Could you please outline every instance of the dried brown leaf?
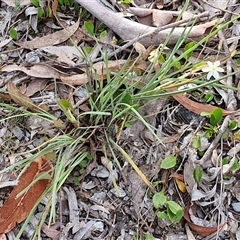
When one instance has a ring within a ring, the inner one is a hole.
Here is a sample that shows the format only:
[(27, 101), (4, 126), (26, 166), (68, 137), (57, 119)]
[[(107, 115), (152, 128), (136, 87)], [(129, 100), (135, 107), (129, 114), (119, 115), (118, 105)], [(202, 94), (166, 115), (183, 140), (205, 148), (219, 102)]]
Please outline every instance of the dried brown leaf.
[[(207, 227), (198, 225), (193, 223), (191, 220), (189, 215), (190, 203), (189, 203), (187, 207), (185, 209), (184, 213), (184, 217), (191, 229), (192, 229), (198, 234), (202, 237), (204, 237), (214, 233), (218, 230), (222, 228), (227, 222), (225, 222), (219, 225), (220, 226)], [(195, 210), (194, 208), (196, 208), (196, 204), (194, 204), (191, 208)]]
[[(199, 103), (192, 100), (186, 97), (181, 94), (177, 94), (172, 96), (175, 100), (189, 110), (195, 113), (200, 114), (203, 112), (211, 113), (215, 108), (216, 110), (216, 106), (211, 106), (213, 105)], [(220, 108), (222, 110), (223, 114), (224, 115), (228, 115), (234, 113), (239, 112), (240, 110), (234, 111), (230, 111)]]
[(172, 22), (176, 16), (177, 14), (178, 16), (178, 12), (170, 11), (165, 11), (153, 9), (152, 18), (152, 22), (153, 26), (159, 27), (164, 26)]
[(52, 11), (54, 16), (61, 27), (63, 27), (64, 30), (65, 28), (62, 23), (57, 13), (58, 1), (59, 0), (53, 0), (52, 3)]
[(43, 64), (35, 64), (35, 65), (28, 68), (21, 66), (15, 65), (17, 64), (13, 64), (11, 65), (5, 65), (1, 67), (0, 66), (0, 70), (1, 72), (5, 72), (20, 71), (25, 73), (29, 76), (40, 78), (54, 78), (59, 79), (59, 71), (58, 71), (50, 66)]
[(1, 234), (0, 236), (0, 240), (7, 240), (7, 236), (5, 234)]
[(60, 233), (61, 232), (57, 230), (53, 227), (49, 227), (45, 224), (44, 223), (41, 230), (48, 236), (48, 237), (52, 239), (56, 239), (56, 238)]
[[(182, 13), (178, 11), (167, 11), (155, 9), (146, 9), (142, 8), (130, 7), (130, 11), (135, 15), (137, 16), (140, 23), (150, 26), (154, 26), (159, 27), (164, 26), (174, 21), (174, 19)], [(190, 12), (184, 12), (182, 19), (191, 19), (194, 15)]]
[[(123, 66), (126, 62), (126, 60), (118, 60), (114, 61), (108, 61), (107, 68), (105, 62), (99, 62), (94, 64), (92, 68), (93, 70), (94, 68), (93, 75), (94, 76), (96, 76), (98, 80), (99, 79), (105, 79), (107, 71), (112, 72), (118, 72)], [(89, 75), (86, 73), (82, 73), (84, 74), (80, 74), (69, 76), (60, 76), (60, 79), (64, 82), (71, 85), (82, 85), (88, 82), (89, 78)]]
[(137, 42), (133, 44), (134, 47), (137, 53), (140, 55), (142, 54), (143, 55), (146, 51), (146, 49), (141, 43)]
[(88, 75), (85, 73), (81, 74), (80, 74), (69, 76), (61, 76), (60, 78), (62, 82), (69, 84), (73, 86), (80, 85), (82, 85), (88, 82)]
[(44, 105), (40, 106), (39, 107), (34, 104), (30, 98), (19, 91), (16, 86), (12, 81), (9, 81), (7, 85), (7, 87), (9, 94), (14, 102), (21, 106), (23, 106), (27, 109), (29, 109), (34, 112), (38, 112), (41, 110), (39, 109), (48, 110), (47, 106)]
[(11, 101), (12, 100), (11, 96), (7, 95), (9, 94), (0, 93), (0, 99), (2, 99), (6, 101)]
[(0, 48), (4, 47), (6, 45), (13, 40), (10, 38), (8, 39), (6, 39), (0, 42)]
[[(78, 50), (75, 46), (47, 46), (49, 47), (44, 47), (40, 49), (46, 52), (50, 52), (49, 53), (57, 55), (59, 58), (57, 59), (61, 62), (65, 62), (67, 61), (63, 61), (65, 60), (60, 58), (60, 57), (63, 53), (68, 57), (68, 61), (73, 59), (74, 58), (78, 57), (76, 58), (82, 59), (82, 58)], [(66, 62), (68, 63), (70, 62)], [(73, 64), (74, 66), (74, 63)]]
[(141, 8), (131, 7), (129, 9), (132, 13), (138, 17), (144, 17), (148, 16), (152, 14), (152, 9)]
[(37, 92), (41, 91), (42, 90), (46, 87), (47, 83), (48, 80), (46, 79), (39, 79), (37, 78), (35, 79), (29, 83), (29, 84), (26, 89), (25, 94), (27, 96), (31, 96)]
[(75, 32), (79, 27), (79, 19), (76, 23), (71, 26), (66, 27), (65, 29), (61, 30), (40, 38), (36, 38), (30, 41), (26, 41), (22, 43), (18, 43), (19, 46), (30, 49), (35, 49), (58, 44), (64, 42), (70, 38)]
[[(18, 184), (13, 190), (6, 201), (3, 206), (0, 210), (0, 233), (6, 233), (12, 230), (16, 225), (16, 224), (21, 222), (27, 217), (38, 200), (49, 184), (53, 175), (53, 167), (51, 163), (43, 156), (34, 160), (29, 166), (26, 170), (21, 176)], [(31, 186), (32, 182), (43, 173), (48, 173), (49, 178), (41, 178), (37, 181)], [(20, 192), (22, 194), (19, 196)]]

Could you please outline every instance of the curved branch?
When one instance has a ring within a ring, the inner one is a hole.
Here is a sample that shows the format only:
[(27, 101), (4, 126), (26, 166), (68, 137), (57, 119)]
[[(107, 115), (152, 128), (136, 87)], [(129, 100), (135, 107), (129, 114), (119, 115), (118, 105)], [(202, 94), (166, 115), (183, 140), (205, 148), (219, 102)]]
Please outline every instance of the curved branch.
[[(189, 34), (188, 38), (197, 38), (201, 39), (206, 31), (207, 28), (211, 27), (215, 24), (216, 20), (211, 21), (203, 24), (191, 27), (176, 27), (181, 23), (176, 23), (167, 26), (172, 28), (170, 28), (162, 30), (162, 28), (151, 27), (129, 20), (105, 7), (101, 4), (99, 0), (74, 0), (77, 2), (94, 16), (115, 32), (118, 36), (124, 40), (131, 40), (135, 39), (140, 42), (147, 47), (151, 45), (157, 46), (162, 43), (166, 40), (170, 33), (172, 34), (168, 44), (175, 44), (178, 40), (181, 35), (185, 33)], [(209, 15), (206, 12), (195, 17), (197, 18)], [(171, 25), (175, 25), (175, 30), (171, 33), (173, 26), (169, 26)]]

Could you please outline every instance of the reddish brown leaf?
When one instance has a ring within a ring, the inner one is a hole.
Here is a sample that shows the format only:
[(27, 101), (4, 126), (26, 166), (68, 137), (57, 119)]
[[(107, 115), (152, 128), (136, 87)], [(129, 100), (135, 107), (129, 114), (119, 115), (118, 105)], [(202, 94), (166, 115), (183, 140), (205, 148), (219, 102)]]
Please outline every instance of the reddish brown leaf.
[(7, 238), (5, 234), (1, 234), (0, 236), (0, 240), (7, 240)]
[[(181, 94), (177, 94), (172, 96), (175, 100), (189, 110), (195, 113), (200, 114), (203, 112), (211, 113), (215, 108), (217, 108), (218, 107), (207, 104), (202, 104), (194, 101), (186, 97)], [(220, 108), (222, 110), (223, 114), (224, 115), (228, 115), (234, 113), (239, 112), (240, 110), (234, 111), (230, 111)]]
[[(18, 184), (13, 190), (6, 201), (3, 206), (0, 210), (0, 233), (6, 233), (12, 230), (16, 225), (16, 224), (21, 222), (27, 217), (34, 206), (42, 194), (46, 189), (50, 182), (53, 175), (53, 167), (51, 163), (43, 156), (34, 160), (27, 169), (21, 176)], [(48, 173), (49, 179), (43, 178), (37, 181), (29, 188), (33, 181), (43, 173)], [(22, 193), (19, 197), (19, 193)]]
[[(192, 223), (192, 222), (189, 215), (190, 203), (190, 201), (185, 209), (184, 213), (184, 217), (191, 229), (192, 229), (198, 234), (203, 237), (210, 235), (214, 233), (218, 230), (222, 228), (227, 222), (225, 222), (219, 225), (220, 226), (216, 226), (210, 227), (212, 226), (207, 227), (199, 225)], [(191, 207), (194, 211), (194, 208), (196, 208), (196, 206), (195, 204)]]
[(65, 28), (61, 22), (61, 21), (57, 13), (58, 1), (59, 0), (54, 0), (52, 3), (52, 11), (54, 16), (61, 27), (63, 27), (64, 30)]
[(184, 181), (184, 177), (183, 174), (181, 174), (175, 173), (170, 176), (176, 179), (180, 179), (178, 180)]
[(6, 101), (11, 101), (12, 99), (9, 94), (0, 93), (0, 99), (2, 99)]

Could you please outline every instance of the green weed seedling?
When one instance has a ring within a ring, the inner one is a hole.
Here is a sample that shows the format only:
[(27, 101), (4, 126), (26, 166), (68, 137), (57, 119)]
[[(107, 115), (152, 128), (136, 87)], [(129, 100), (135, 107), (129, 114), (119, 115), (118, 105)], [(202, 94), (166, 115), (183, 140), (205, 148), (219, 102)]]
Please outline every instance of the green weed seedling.
[(230, 159), (229, 157), (226, 157), (222, 158), (221, 162), (223, 174), (223, 179), (228, 180), (230, 180), (232, 177), (233, 176), (239, 172), (240, 168), (240, 163), (239, 159), (235, 158)]
[(77, 119), (75, 117), (73, 112), (73, 108), (70, 102), (64, 99), (60, 99), (58, 102), (58, 104), (61, 109), (67, 118), (73, 125), (77, 127), (79, 123)]
[(219, 129), (219, 125), (221, 122), (223, 117), (223, 113), (221, 109), (219, 108), (217, 108), (213, 110), (212, 113), (208, 114), (209, 113), (203, 113), (200, 115), (204, 116), (208, 116), (209, 118), (209, 124), (208, 122), (205, 128), (207, 130), (205, 131), (205, 135), (207, 138), (211, 138), (213, 135), (218, 133)]
[(37, 14), (39, 19), (43, 18), (47, 18), (52, 17), (52, 12), (51, 8), (50, 3), (48, 0), (46, 7), (42, 2), (42, 0), (31, 0), (31, 2), (37, 9)]
[(68, 7), (69, 8), (73, 8), (76, 9), (77, 3), (76, 5), (74, 0), (58, 0), (58, 5), (59, 3), (58, 8), (58, 10), (66, 11)]
[(191, 144), (193, 148), (197, 149), (201, 148), (201, 137), (198, 135), (197, 135), (193, 137)]
[(92, 36), (98, 38), (95, 40), (103, 38), (107, 33), (107, 31), (106, 31), (104, 26), (102, 27), (97, 28), (99, 29), (95, 29), (95, 27), (92, 21), (84, 21), (84, 26), (88, 34)]
[[(33, 0), (31, 0), (31, 3), (36, 7), (38, 12), (37, 11), (38, 18), (42, 19), (43, 18), (52, 18), (53, 16), (52, 10), (51, 1)], [(79, 9), (79, 5), (74, 2), (76, 1), (72, 0), (58, 0), (58, 11), (67, 11), (65, 10), (74, 8), (74, 10), (78, 10)]]
[[(162, 191), (155, 193), (152, 200), (154, 208), (157, 209), (157, 214), (156, 214), (158, 218), (163, 219), (171, 223), (179, 223), (182, 218), (184, 213), (182, 208), (177, 202), (170, 200), (168, 200), (164, 193), (164, 189)], [(168, 169), (173, 168), (176, 164), (176, 157), (174, 156), (167, 156), (161, 163), (160, 167), (163, 169)]]
[(12, 28), (9, 30), (9, 34), (10, 36), (13, 40), (17, 40), (18, 38), (18, 34), (16, 30), (17, 29)]
[(231, 131), (235, 131), (238, 127), (238, 122), (235, 120), (231, 121), (229, 124), (229, 128)]
[(183, 216), (183, 210), (181, 206), (177, 203), (176, 202), (171, 200), (167, 200), (167, 198), (163, 192), (162, 190), (161, 192), (156, 193), (153, 197), (153, 204), (154, 208), (158, 210), (156, 215), (157, 215), (158, 218), (163, 219), (171, 223), (179, 223)]
[(155, 240), (155, 239), (152, 235), (148, 234), (144, 234), (140, 236), (139, 236), (136, 234), (135, 234), (132, 239), (135, 240)]
[(94, 33), (95, 29), (94, 24), (90, 21), (84, 21), (84, 26), (89, 35), (94, 36)]

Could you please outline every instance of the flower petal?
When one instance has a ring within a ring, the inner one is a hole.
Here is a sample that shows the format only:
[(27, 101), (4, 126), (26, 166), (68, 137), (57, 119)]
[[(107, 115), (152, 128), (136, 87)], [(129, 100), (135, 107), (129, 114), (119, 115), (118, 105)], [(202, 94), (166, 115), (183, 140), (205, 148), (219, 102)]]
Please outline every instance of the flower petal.
[(213, 73), (214, 72), (209, 71), (207, 75), (207, 80), (208, 80), (212, 77)]
[(220, 61), (219, 60), (214, 62), (214, 66), (216, 67), (220, 66)]
[(223, 68), (219, 67), (218, 66), (216, 70), (219, 72), (224, 72), (225, 70)]
[(209, 72), (213, 69), (209, 67), (205, 67), (201, 69), (203, 70), (201, 71), (205, 72)]
[(215, 79), (219, 79), (219, 76), (220, 78), (218, 71), (214, 71), (213, 73), (212, 71), (212, 75)]
[(212, 69), (214, 67), (214, 63), (213, 63), (209, 61), (207, 61), (207, 65)]

